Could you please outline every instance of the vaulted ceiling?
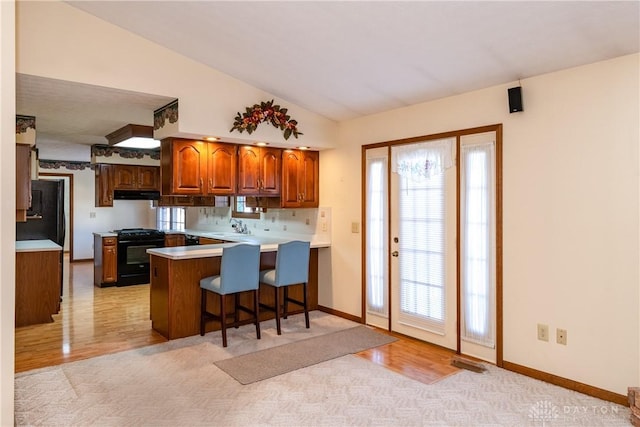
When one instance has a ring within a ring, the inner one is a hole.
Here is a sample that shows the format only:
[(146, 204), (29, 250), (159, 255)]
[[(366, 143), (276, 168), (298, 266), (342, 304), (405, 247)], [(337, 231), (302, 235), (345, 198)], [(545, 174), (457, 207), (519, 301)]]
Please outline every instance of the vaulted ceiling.
[[(180, 1), (69, 1), (71, 5), (277, 96), (334, 120), (339, 121), (440, 98), (640, 51), (640, 3), (635, 1), (571, 2), (567, 1), (491, 2), (458, 2), (310, 1), (306, 2)], [(33, 82), (18, 80), (18, 111), (35, 101), (29, 95)], [(39, 116), (38, 132), (57, 133), (54, 119), (44, 128)], [(140, 109), (141, 95), (131, 94), (131, 110)], [(164, 100), (151, 97), (146, 101), (158, 108)]]

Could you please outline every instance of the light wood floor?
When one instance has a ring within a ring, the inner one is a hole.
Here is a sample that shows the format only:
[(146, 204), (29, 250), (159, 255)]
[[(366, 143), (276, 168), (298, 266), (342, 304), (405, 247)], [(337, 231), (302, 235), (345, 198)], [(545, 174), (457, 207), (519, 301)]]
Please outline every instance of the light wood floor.
[(149, 285), (100, 288), (93, 286), (93, 262), (69, 263), (65, 256), (63, 288), (63, 297), (60, 313), (54, 316), (54, 322), (17, 328), (15, 332), (15, 368), (17, 372), (74, 361), (149, 345), (167, 341), (164, 337), (152, 330), (149, 315)]
[[(152, 330), (149, 318), (149, 284), (123, 287), (96, 288), (93, 284), (93, 262), (69, 263), (66, 258), (63, 297), (60, 313), (55, 315), (52, 323), (17, 328), (15, 336), (15, 371), (20, 372), (146, 346), (167, 341), (164, 337)], [(431, 383), (460, 370), (450, 364), (454, 352), (402, 336), (390, 333), (400, 339), (393, 343), (364, 351), (357, 355), (421, 382)]]

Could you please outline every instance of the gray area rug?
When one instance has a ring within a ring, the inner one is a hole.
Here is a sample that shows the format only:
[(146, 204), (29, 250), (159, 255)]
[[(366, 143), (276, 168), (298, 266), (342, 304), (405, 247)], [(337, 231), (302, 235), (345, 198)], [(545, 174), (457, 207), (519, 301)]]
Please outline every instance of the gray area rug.
[(249, 384), (339, 357), (396, 341), (396, 338), (375, 331), (365, 326), (359, 326), (352, 328), (316, 337), (236, 357), (215, 362), (217, 366), (242, 384)]
[(304, 316), (289, 316), (281, 336), (276, 335), (275, 322), (263, 322), (262, 339), (256, 340), (254, 325), (229, 330), (229, 347), (223, 348), (219, 331), (142, 348), (17, 374), (15, 385), (15, 424), (19, 426), (223, 426), (227, 427), (268, 426), (471, 426), (475, 427), (522, 426), (572, 427), (579, 426), (629, 426), (630, 409), (488, 365), (483, 374), (463, 371), (433, 384), (420, 383), (357, 356), (347, 355), (243, 386), (211, 362), (355, 327), (359, 324), (319, 312), (311, 312), (311, 329), (304, 328)]

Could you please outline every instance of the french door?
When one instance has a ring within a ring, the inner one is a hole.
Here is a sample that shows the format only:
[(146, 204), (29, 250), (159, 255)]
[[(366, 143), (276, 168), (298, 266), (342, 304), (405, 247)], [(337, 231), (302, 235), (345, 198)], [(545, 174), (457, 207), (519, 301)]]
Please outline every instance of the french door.
[(496, 232), (498, 224), (497, 195), (496, 131), (478, 133), (453, 135), (449, 137), (389, 145), (364, 150), (366, 191), (365, 198), (365, 322), (496, 363), (498, 257)]

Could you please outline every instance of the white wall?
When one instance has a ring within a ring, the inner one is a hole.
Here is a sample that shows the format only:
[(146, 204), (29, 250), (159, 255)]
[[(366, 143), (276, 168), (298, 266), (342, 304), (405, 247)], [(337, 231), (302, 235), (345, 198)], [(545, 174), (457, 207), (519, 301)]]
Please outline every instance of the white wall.
[[(262, 236), (288, 236), (292, 238), (298, 236), (302, 238), (315, 239), (324, 242), (330, 242), (332, 209), (328, 207), (321, 207), (317, 208), (295, 209), (269, 209), (265, 212), (260, 214), (260, 219), (242, 219), (243, 223), (247, 225), (250, 234)], [(225, 232), (233, 232), (230, 207), (188, 207), (186, 213), (186, 228), (195, 230)]]
[[(117, 229), (138, 227), (147, 228), (156, 228), (155, 209), (151, 205), (150, 201), (115, 200), (113, 207), (95, 207), (95, 172), (88, 167), (82, 170), (73, 170), (62, 167), (58, 169), (48, 169), (40, 168), (40, 173), (60, 173), (73, 175), (73, 207), (74, 211), (73, 236), (73, 260), (93, 259), (93, 233), (109, 231)], [(38, 145), (40, 160), (70, 160), (84, 162), (89, 162), (90, 156), (90, 147), (74, 144), (77, 152), (70, 151), (67, 146), (56, 144)], [(129, 161), (116, 155), (109, 158), (109, 162), (114, 163)]]
[[(638, 167), (639, 159), (638, 54), (604, 62), (523, 80), (524, 112), (508, 115), (506, 85), (504, 85), (341, 123), (336, 143), (335, 124), (289, 103), (291, 114), (304, 125), (305, 142), (318, 148), (336, 148), (320, 153), (321, 204), (332, 207), (332, 247), (329, 255), (321, 255), (321, 285), (320, 304), (355, 315), (361, 315), (361, 235), (350, 233), (350, 225), (361, 218), (361, 171), (354, 163), (363, 144), (498, 123), (504, 123), (504, 359), (622, 394), (628, 385), (640, 384), (639, 251)], [(240, 108), (271, 96), (59, 2), (21, 2), (18, 6), (17, 45), (20, 52), (17, 72), (180, 98), (181, 127), (195, 133), (228, 135), (229, 121)], [(536, 322), (568, 330), (568, 346), (536, 341)], [(251, 137), (270, 140), (279, 136), (266, 127)], [(1, 195), (9, 197), (10, 187)], [(593, 314), (600, 308), (602, 317)], [(3, 169), (3, 176), (12, 175)]]
[[(504, 123), (504, 227), (504, 360), (626, 395), (627, 386), (640, 384), (639, 293), (639, 128), (639, 54), (612, 60), (522, 80), (524, 112), (508, 114), (507, 88), (517, 84), (499, 86), (341, 123), (339, 134), (339, 148), (323, 152), (321, 167), (321, 202), (333, 208), (332, 287), (320, 296), (321, 303), (355, 315), (361, 315), (360, 238), (347, 232), (350, 223), (361, 216), (361, 171), (353, 166), (353, 159), (360, 158), (360, 146), (365, 144), (499, 123)], [(568, 330), (568, 346), (537, 341), (536, 323), (549, 324), (551, 331), (560, 328)]]
[(95, 207), (95, 172), (88, 168), (81, 170), (70, 170), (60, 168), (59, 173), (71, 173), (74, 177), (74, 237), (73, 246), (74, 252), (73, 256), (74, 260), (93, 259), (93, 233), (109, 231), (117, 229), (138, 227), (147, 228), (156, 228), (155, 213), (155, 208), (151, 207), (151, 202), (143, 200), (139, 201), (121, 200), (114, 200), (114, 207)]
[(0, 113), (0, 142), (2, 149), (0, 168), (0, 219), (0, 290), (0, 426), (14, 426), (14, 345), (15, 299), (15, 181), (15, 78), (14, 74), (15, 66), (15, 5), (13, 1), (0, 1), (0, 73), (0, 92), (1, 96)]
[[(61, 2), (19, 2), (16, 8), (17, 18), (17, 48), (20, 53), (16, 67), (17, 72), (51, 78), (178, 98), (180, 111), (180, 132), (198, 136), (211, 135), (227, 138), (231, 136), (239, 141), (268, 141), (282, 146), (294, 147), (301, 143), (316, 148), (330, 147), (335, 143), (337, 127), (336, 123), (296, 105), (259, 90), (224, 74), (178, 54)], [(300, 130), (305, 134), (301, 140), (292, 139), (285, 141), (280, 130), (268, 125), (261, 126), (252, 135), (229, 132), (236, 113), (253, 104), (271, 99), (288, 107), (290, 115), (301, 124)]]

